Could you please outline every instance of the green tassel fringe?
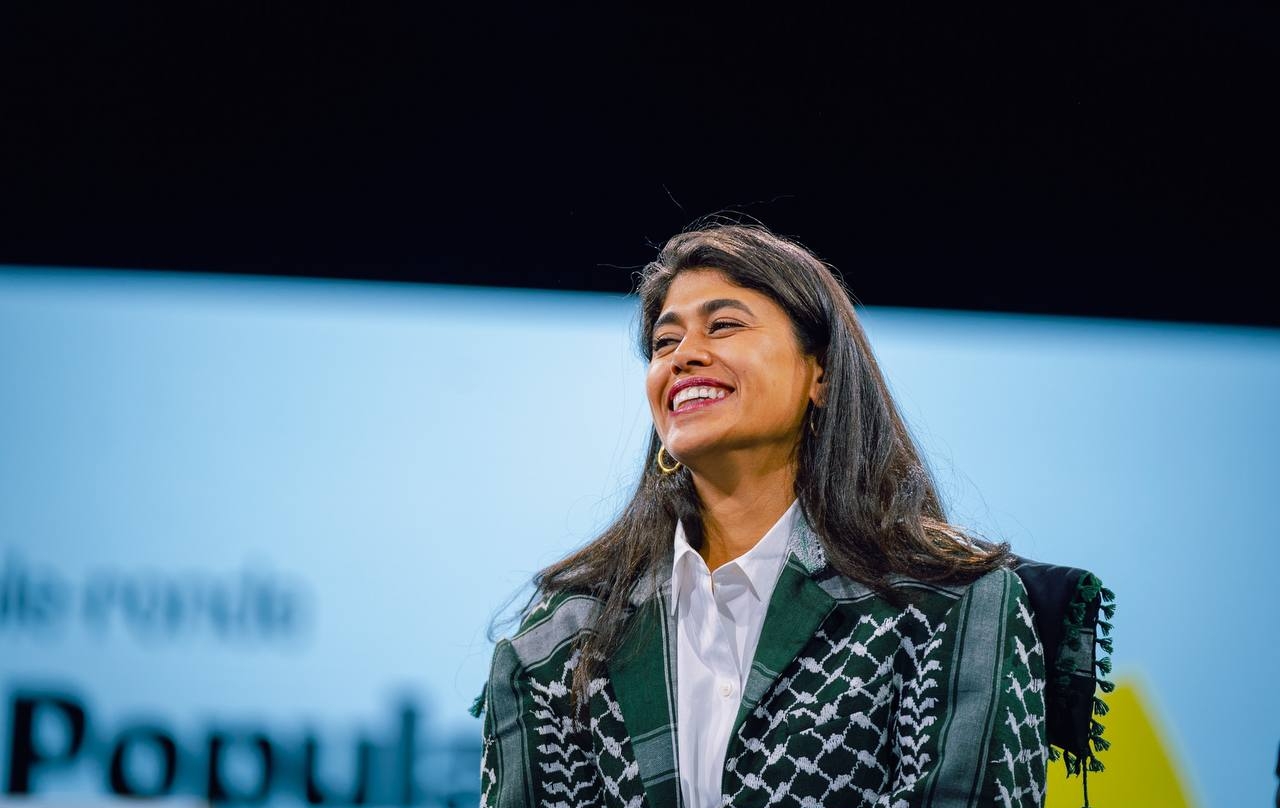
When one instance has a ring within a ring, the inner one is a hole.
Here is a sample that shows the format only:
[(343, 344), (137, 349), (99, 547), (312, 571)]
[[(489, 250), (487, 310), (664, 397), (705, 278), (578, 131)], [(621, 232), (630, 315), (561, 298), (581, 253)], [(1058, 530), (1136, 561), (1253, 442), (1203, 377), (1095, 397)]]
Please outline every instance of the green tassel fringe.
[(485, 704), (484, 692), (482, 691), (480, 695), (477, 696), (469, 710), (470, 715), (476, 718), (481, 717)]
[[(1109, 655), (1113, 653), (1114, 645), (1110, 636), (1113, 626), (1110, 621), (1115, 613), (1114, 592), (1104, 586), (1096, 576), (1086, 573), (1079, 581), (1076, 594), (1068, 608), (1064, 628), (1064, 643), (1075, 650), (1080, 650), (1084, 623), (1089, 606), (1096, 598), (1099, 602), (1099, 616), (1107, 618), (1097, 620), (1098, 635), (1093, 638), (1097, 648)], [(1082, 757), (1068, 751), (1050, 747), (1049, 760), (1062, 759), (1068, 776), (1081, 775), (1083, 783), (1089, 772), (1103, 772), (1106, 768), (1096, 756), (1097, 752), (1107, 751), (1111, 745), (1103, 736), (1105, 726), (1099, 722), (1091, 719), (1089, 738), (1090, 751)], [(1095, 678), (1097, 688), (1103, 693), (1113, 693), (1115, 685), (1104, 677), (1112, 671), (1111, 656), (1101, 656), (1094, 661), (1099, 674)], [(1069, 662), (1059, 657), (1055, 673), (1055, 681), (1061, 685), (1067, 685), (1074, 670)], [(1110, 709), (1103, 699), (1094, 694), (1092, 698), (1092, 713), (1097, 716), (1106, 716)], [(1088, 804), (1087, 783), (1084, 783), (1086, 807)]]
[(1077, 587), (1077, 596), (1086, 603), (1098, 596), (1103, 588), (1099, 579), (1091, 573), (1087, 573), (1081, 577)]
[(1068, 777), (1080, 774), (1080, 759), (1072, 753), (1064, 750), (1062, 756), (1067, 775)]
[[(1080, 650), (1081, 632), (1080, 627), (1068, 622), (1065, 629), (1065, 642), (1072, 650)], [(1081, 620), (1084, 618), (1081, 615)]]

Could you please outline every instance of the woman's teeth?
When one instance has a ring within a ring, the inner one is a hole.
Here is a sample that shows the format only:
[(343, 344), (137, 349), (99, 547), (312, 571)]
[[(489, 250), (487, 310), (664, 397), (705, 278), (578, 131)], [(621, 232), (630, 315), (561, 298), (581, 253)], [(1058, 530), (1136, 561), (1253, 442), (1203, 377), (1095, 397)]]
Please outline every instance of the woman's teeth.
[(684, 403), (690, 400), (703, 398), (718, 399), (724, 398), (729, 391), (723, 388), (703, 386), (685, 388), (677, 393), (672, 402), (672, 410), (678, 409)]

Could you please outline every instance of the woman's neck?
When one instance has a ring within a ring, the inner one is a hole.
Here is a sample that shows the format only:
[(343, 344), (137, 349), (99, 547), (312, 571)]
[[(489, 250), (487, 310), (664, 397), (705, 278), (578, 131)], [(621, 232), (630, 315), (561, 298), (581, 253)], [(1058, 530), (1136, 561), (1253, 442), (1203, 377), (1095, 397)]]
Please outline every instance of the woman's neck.
[(758, 474), (746, 475), (731, 481), (714, 481), (694, 474), (694, 484), (702, 504), (703, 539), (699, 552), (711, 571), (751, 550), (785, 512), (794, 500), (795, 466), (789, 464)]

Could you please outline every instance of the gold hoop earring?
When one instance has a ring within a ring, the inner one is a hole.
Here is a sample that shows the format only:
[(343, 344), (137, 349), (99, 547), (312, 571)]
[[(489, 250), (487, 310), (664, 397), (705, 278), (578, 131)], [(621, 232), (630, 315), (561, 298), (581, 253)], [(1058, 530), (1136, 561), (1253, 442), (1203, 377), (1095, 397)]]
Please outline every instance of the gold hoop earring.
[(666, 453), (665, 446), (661, 445), (656, 457), (657, 466), (663, 474), (671, 474), (678, 471), (682, 465), (679, 461), (675, 461), (672, 465), (668, 466), (664, 464), (663, 457)]

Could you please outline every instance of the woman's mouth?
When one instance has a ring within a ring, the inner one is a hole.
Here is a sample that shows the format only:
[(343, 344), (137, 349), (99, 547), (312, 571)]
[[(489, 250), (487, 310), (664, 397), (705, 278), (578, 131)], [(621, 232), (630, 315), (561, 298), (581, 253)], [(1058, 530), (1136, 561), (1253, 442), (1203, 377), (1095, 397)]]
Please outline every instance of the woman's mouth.
[(714, 405), (733, 392), (722, 387), (703, 386), (687, 387), (678, 392), (672, 401), (672, 412), (678, 414), (706, 408)]

